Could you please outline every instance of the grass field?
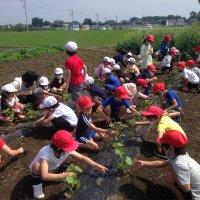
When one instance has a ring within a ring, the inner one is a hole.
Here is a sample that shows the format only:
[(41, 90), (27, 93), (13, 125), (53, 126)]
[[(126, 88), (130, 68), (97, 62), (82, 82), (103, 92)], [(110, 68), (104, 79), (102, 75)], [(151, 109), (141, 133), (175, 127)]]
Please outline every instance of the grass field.
[(103, 46), (112, 45), (116, 45), (118, 41), (122, 41), (125, 39), (126, 35), (131, 33), (133, 31), (131, 30), (107, 30), (105, 31), (53, 31), (49, 31), (27, 32), (0, 32), (0, 47), (37, 47), (41, 45), (52, 45), (59, 46), (63, 47), (66, 42), (67, 41), (72, 40), (77, 42), (80, 48), (81, 47)]

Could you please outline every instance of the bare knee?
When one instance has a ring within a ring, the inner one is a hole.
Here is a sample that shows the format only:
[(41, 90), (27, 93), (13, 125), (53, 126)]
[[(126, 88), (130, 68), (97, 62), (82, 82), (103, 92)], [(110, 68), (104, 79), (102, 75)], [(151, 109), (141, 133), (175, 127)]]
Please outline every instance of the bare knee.
[(40, 162), (35, 162), (32, 167), (32, 172), (35, 174), (40, 174), (41, 173), (41, 169), (40, 171), (41, 168), (40, 165), (41, 167)]

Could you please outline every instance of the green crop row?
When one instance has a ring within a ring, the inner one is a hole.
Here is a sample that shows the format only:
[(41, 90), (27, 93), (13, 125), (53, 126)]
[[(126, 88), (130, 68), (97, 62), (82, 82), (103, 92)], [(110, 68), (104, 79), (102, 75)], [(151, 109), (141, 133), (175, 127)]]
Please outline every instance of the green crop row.
[(124, 41), (118, 42), (116, 49), (118, 51), (122, 50), (126, 50), (130, 51), (135, 54), (139, 54), (140, 50), (140, 48), (147, 34), (153, 34), (155, 38), (154, 49), (155, 51), (159, 50), (161, 43), (163, 39), (166, 34), (170, 34), (172, 36), (173, 40), (173, 46), (174, 46), (178, 49), (179, 49), (182, 55), (182, 59), (189, 59), (194, 57), (195, 55), (193, 50), (196, 45), (200, 45), (200, 25), (195, 25), (197, 26), (178, 28), (163, 28), (153, 29), (139, 30), (135, 30), (130, 33), (126, 35), (126, 39)]
[(64, 50), (63, 48), (50, 46), (40, 46), (42, 47), (34, 48), (26, 48), (12, 49), (5, 51), (1, 51), (0, 54), (0, 63), (3, 62), (10, 62), (23, 59), (30, 58), (38, 56), (46, 55), (56, 53)]

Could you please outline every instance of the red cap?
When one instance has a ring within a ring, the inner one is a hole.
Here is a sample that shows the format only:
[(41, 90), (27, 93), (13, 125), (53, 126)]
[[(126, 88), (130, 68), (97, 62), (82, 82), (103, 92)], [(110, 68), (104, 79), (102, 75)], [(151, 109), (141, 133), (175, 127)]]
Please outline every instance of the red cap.
[(120, 86), (115, 89), (115, 94), (121, 98), (124, 99), (128, 99), (129, 97), (127, 91), (124, 87)]
[(186, 62), (186, 66), (192, 67), (192, 65), (193, 67), (195, 63), (194, 60), (187, 60)]
[(168, 144), (172, 146), (177, 148), (181, 148), (185, 147), (188, 142), (188, 140), (181, 132), (174, 130), (169, 130), (171, 131), (167, 131), (164, 133), (162, 138), (158, 138), (156, 141), (159, 143), (166, 144)]
[(154, 41), (154, 36), (150, 34), (146, 36), (146, 39), (153, 43)]
[(195, 47), (194, 50), (195, 52), (200, 51), (200, 45), (199, 45)]
[(178, 69), (182, 69), (186, 67), (186, 63), (182, 61), (178, 62), (176, 66)]
[(56, 132), (53, 136), (51, 140), (52, 144), (53, 144), (57, 147), (67, 152), (75, 151), (78, 147), (78, 143), (73, 139), (72, 134), (65, 130), (60, 130)]
[(164, 38), (165, 42), (166, 40), (167, 42), (172, 40), (171, 35), (166, 35)]
[(175, 50), (170, 50), (169, 53), (176, 56), (177, 55), (177, 51)]
[(78, 99), (77, 103), (80, 108), (87, 108), (91, 107), (95, 104), (91, 99), (89, 96), (82, 96)]
[(148, 87), (148, 84), (146, 80), (141, 78), (140, 78), (136, 80), (136, 83), (145, 87)]
[(146, 116), (151, 116), (156, 115), (154, 116), (161, 117), (162, 116), (164, 112), (160, 107), (156, 106), (151, 106), (145, 111), (141, 112), (141, 115)]
[(0, 150), (4, 145), (5, 143), (3, 139), (1, 137), (0, 139)]
[(160, 91), (163, 91), (165, 88), (166, 87), (164, 83), (157, 83), (153, 88), (152, 94), (156, 94)]
[(148, 69), (153, 72), (156, 72), (157, 71), (154, 65), (153, 64), (149, 64), (147, 67), (147, 69)]

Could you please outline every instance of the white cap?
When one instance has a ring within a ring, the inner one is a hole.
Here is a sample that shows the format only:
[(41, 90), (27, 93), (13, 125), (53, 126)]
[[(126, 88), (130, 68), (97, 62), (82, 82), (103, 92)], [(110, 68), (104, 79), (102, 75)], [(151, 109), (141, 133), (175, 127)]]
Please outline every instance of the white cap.
[(55, 74), (63, 74), (63, 69), (61, 68), (56, 68), (54, 71)]
[(130, 52), (128, 52), (127, 55), (132, 57), (132, 53)]
[(51, 96), (47, 96), (46, 99), (45, 97), (42, 103), (39, 107), (41, 109), (45, 108), (49, 108), (58, 103), (57, 99), (55, 97)]
[(17, 92), (17, 89), (11, 84), (7, 84), (3, 86), (2, 89), (3, 92)]
[(77, 44), (74, 42), (72, 41), (70, 41), (66, 43), (65, 46), (66, 50), (70, 52), (76, 52), (78, 48)]
[(116, 64), (113, 66), (113, 70), (120, 70), (120, 65)]
[(134, 64), (136, 62), (134, 58), (130, 58), (128, 59), (127, 60), (127, 61), (133, 63)]
[(39, 81), (39, 85), (45, 86), (49, 84), (49, 82), (47, 78), (48, 77), (43, 77), (45, 76), (41, 77), (40, 77)]
[(111, 73), (111, 70), (108, 68), (104, 68), (102, 74), (107, 74)]
[(115, 65), (115, 60), (112, 58), (110, 58), (110, 63), (114, 65)]
[(106, 56), (103, 58), (103, 62), (110, 62), (110, 58)]
[(94, 84), (94, 78), (90, 76), (86, 76), (85, 81), (85, 85), (88, 86)]
[(142, 58), (140, 54), (139, 56), (138, 54), (137, 59), (141, 59)]

